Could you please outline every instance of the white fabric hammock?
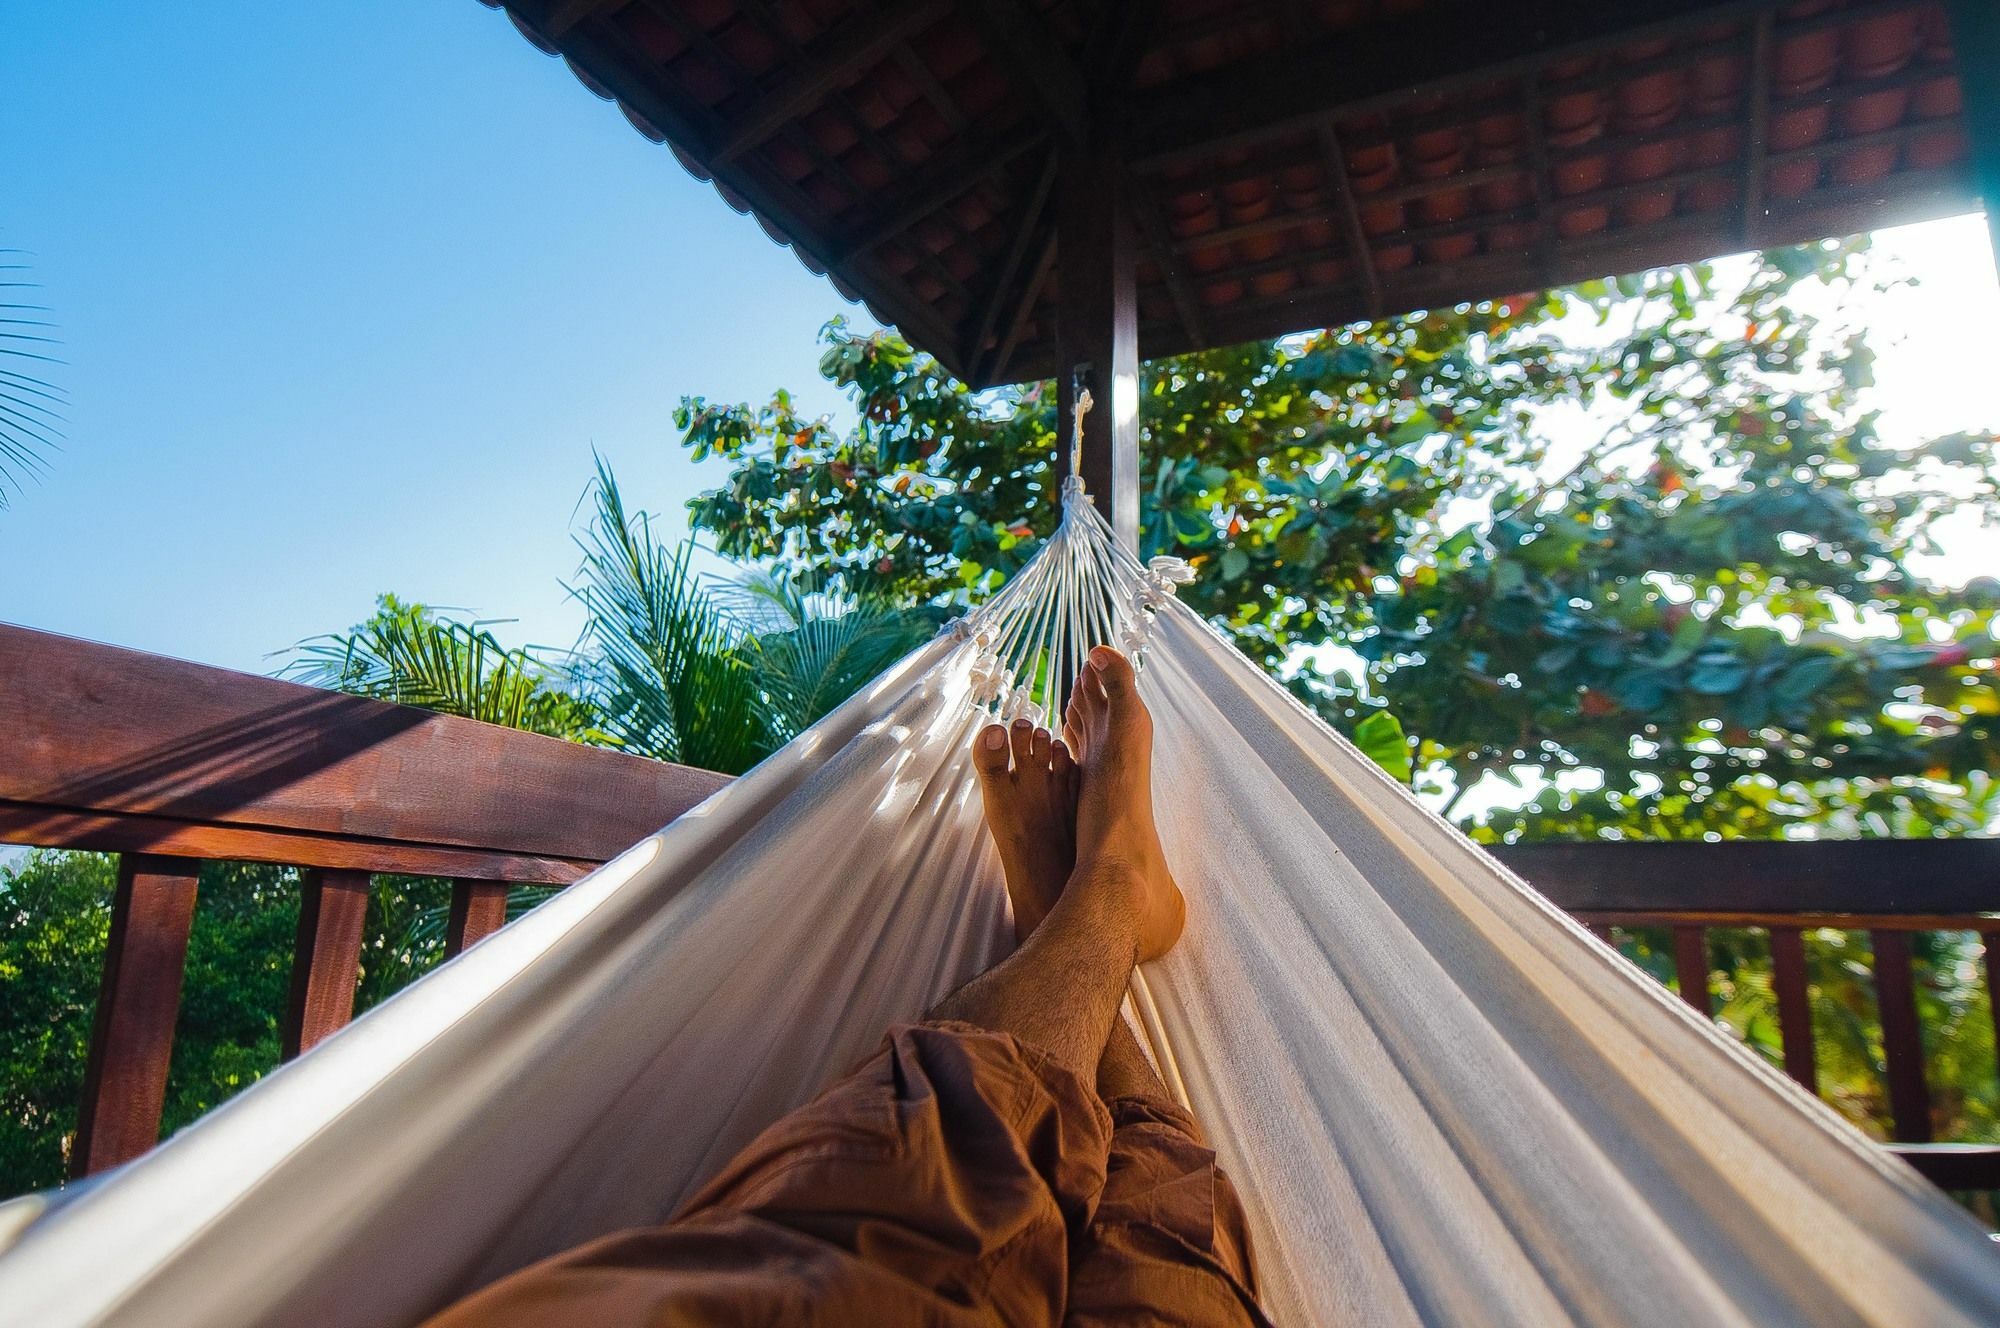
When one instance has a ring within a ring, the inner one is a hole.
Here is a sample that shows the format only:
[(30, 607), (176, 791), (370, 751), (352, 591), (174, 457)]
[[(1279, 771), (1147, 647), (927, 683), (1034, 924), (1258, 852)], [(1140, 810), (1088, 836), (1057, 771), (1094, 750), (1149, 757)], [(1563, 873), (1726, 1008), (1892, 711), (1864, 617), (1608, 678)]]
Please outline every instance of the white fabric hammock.
[(753, 773), (38, 1224), (0, 1259), (0, 1321), (26, 1323), (398, 1325), (544, 1255), (622, 1227), (658, 1222), (757, 1131), (871, 1050), (890, 1021), (911, 1018), (1003, 952), (1006, 902), (966, 754), (982, 710), (1049, 707), (1089, 643), (1110, 640), (1142, 655), (1141, 691), (1156, 714), (1158, 819), (1190, 912), (1185, 940), (1134, 985), (1138, 1023), (1167, 1080), (1196, 1109), (1248, 1203), (1268, 1306), (1280, 1322), (1360, 1324), (2000, 1324), (2000, 1257), (1970, 1218), (1792, 1084), (1706, 1024), (1427, 811), (1169, 595), (1175, 567), (1141, 568), (1074, 494), (1061, 533), (994, 603), (910, 657)]

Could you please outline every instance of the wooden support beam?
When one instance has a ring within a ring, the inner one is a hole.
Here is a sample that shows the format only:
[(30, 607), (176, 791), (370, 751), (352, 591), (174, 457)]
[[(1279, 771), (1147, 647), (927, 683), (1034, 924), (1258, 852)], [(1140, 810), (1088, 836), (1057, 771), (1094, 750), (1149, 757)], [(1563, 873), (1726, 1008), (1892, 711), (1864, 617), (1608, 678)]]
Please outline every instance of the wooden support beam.
[(1672, 930), (1672, 942), (1677, 984), (1681, 998), (1705, 1018), (1712, 1017), (1712, 1002), (1709, 988), (1710, 968), (1707, 950), (1705, 929), (1698, 926), (1675, 926)]
[(348, 1023), (352, 1016), (371, 880), (367, 873), (341, 870), (317, 870), (304, 873), (289, 1005), (282, 1035), (282, 1055), (287, 1060), (301, 1054)]
[(759, 97), (753, 110), (736, 122), (717, 147), (713, 159), (719, 166), (767, 140), (792, 120), (824, 99), (831, 91), (886, 57), (891, 48), (928, 26), (942, 10), (941, 0), (899, 0), (849, 20), (836, 32), (802, 52), (803, 67), (782, 86)]
[(198, 862), (131, 853), (120, 858), (107, 948), (85, 1075), (83, 1098), (68, 1167), (72, 1178), (93, 1174), (127, 1162), (153, 1147), (158, 1139), (197, 888)]
[(1369, 239), (1360, 220), (1358, 205), (1347, 168), (1345, 155), (1334, 122), (1330, 118), (1319, 121), (1317, 132), (1323, 169), (1333, 193), (1347, 247), (1355, 265), (1369, 317), (1378, 321), (1385, 313), (1382, 287)]
[(1932, 1138), (1929, 1097), (1919, 1015), (1916, 1004), (1911, 945), (1908, 932), (1879, 930), (1871, 932), (1879, 1022), (1882, 1034), (1893, 1135), (1897, 1142), (1928, 1143)]
[(1054, 265), (1058, 227), (1051, 225), (1045, 234), (1035, 260), (1030, 268), (1030, 277), (1008, 322), (1007, 329), (995, 351), (991, 368), (982, 380), (990, 384), (1006, 381), (1007, 369)]
[(1044, 114), (1073, 145), (1082, 145), (1087, 135), (1087, 90), (1080, 75), (1059, 50), (1052, 49), (1052, 39), (1038, 20), (1024, 10), (1019, 0), (961, 0), (961, 8), (974, 21), (996, 60), (1010, 70), (1018, 84), (1039, 103)]
[(1183, 334), (1191, 344), (1206, 344), (1208, 340), (1205, 324), (1198, 301), (1194, 297), (1186, 268), (1175, 246), (1156, 193), (1134, 172), (1125, 177), (1126, 186), (1131, 192), (1131, 209), (1174, 307)]
[(510, 885), (501, 881), (455, 880), (452, 884), (452, 898), (446, 933), (446, 957), (455, 956), (505, 925)]
[(1794, 927), (1773, 927), (1769, 932), (1773, 969), (1773, 983), (1778, 1005), (1784, 1068), (1786, 1073), (1810, 1092), (1817, 1092), (1816, 1055), (1807, 969), (1801, 929)]
[(1964, 97), (1964, 122), (1970, 140), (1972, 173), (1976, 189), (1983, 201), (1995, 263), (2000, 265), (2000, 7), (1991, 0), (1950, 0), (1950, 17), (1955, 58)]
[(1127, 178), (1120, 169), (1117, 142), (1107, 134), (1063, 155), (1057, 186), (1059, 286), (1058, 341), (1059, 441), (1067, 448), (1075, 426), (1072, 375), (1082, 369), (1095, 404), (1083, 419), (1081, 469), (1087, 488), (1125, 546), (1137, 549), (1139, 488), (1136, 257)]
[(1016, 277), (1028, 255), (1035, 236), (1043, 230), (1042, 224), (1059, 166), (1058, 154), (1050, 151), (1033, 187), (1009, 225), (1010, 244), (979, 307), (980, 311), (961, 353), (962, 360), (975, 375), (974, 386), (990, 385), (997, 370), (998, 347), (993, 358), (985, 355), (986, 342), (993, 337), (1009, 296), (1014, 292)]

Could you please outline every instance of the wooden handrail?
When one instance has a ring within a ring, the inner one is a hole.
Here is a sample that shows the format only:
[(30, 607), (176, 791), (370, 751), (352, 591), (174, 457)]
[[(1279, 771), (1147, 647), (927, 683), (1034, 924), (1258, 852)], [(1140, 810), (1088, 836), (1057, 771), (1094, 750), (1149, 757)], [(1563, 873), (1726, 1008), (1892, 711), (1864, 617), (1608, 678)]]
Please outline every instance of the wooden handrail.
[(0, 842), (532, 883), (565, 884), (675, 818), (727, 782), (727, 777), (420, 710), (0, 624)]
[(0, 624), (0, 841), (123, 854), (71, 1168), (79, 1176), (120, 1164), (153, 1145), (159, 1129), (200, 858), (262, 862), (305, 868), (290, 997), (281, 1032), (284, 1055), (297, 1055), (351, 1018), (372, 872), (452, 877), (447, 951), (454, 954), (500, 926), (509, 884), (566, 884), (682, 814), (728, 782), (727, 777), (425, 711)]

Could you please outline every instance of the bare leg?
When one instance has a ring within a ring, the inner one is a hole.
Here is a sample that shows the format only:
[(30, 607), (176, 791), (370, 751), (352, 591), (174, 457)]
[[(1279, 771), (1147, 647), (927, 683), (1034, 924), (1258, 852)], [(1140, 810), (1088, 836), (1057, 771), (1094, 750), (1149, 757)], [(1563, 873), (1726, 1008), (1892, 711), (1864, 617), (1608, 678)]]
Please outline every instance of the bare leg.
[[(1069, 726), (1091, 744), (1083, 759), (1077, 818), (1075, 867), (1053, 904), (1043, 900), (1051, 856), (1024, 851), (1035, 832), (1035, 809), (1056, 806), (1061, 790), (1052, 772), (1060, 745), (1038, 737), (1031, 727), (1010, 737), (992, 725), (976, 739), (975, 757), (1009, 882), (1022, 944), (1012, 956), (947, 998), (931, 1014), (1014, 1034), (1049, 1051), (1062, 1064), (1089, 1081), (1095, 1078), (1133, 965), (1166, 952), (1181, 931), (1184, 904), (1165, 867), (1153, 823), (1150, 784), (1151, 728), (1128, 661), (1109, 648), (1098, 648), (1079, 680)], [(1017, 768), (1002, 769), (1010, 754)]]
[(1108, 1103), (1116, 1098), (1141, 1096), (1171, 1101), (1171, 1095), (1149, 1062), (1129, 1026), (1122, 1017), (1114, 1022), (1097, 1070), (1096, 1087), (1099, 1097)]

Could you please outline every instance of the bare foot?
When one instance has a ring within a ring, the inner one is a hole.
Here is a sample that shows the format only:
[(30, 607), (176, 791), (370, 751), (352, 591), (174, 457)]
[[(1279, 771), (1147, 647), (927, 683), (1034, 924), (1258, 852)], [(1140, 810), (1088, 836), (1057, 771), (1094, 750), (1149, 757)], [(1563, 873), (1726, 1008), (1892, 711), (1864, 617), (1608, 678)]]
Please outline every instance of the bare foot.
[(1022, 719), (1009, 728), (996, 724), (985, 727), (974, 741), (974, 764), (979, 777), (987, 823), (1000, 855), (1013, 908), (1017, 941), (1024, 941), (1054, 905), (1072, 871), (1075, 859), (1079, 771), (1063, 741)]
[(1138, 880), (1142, 913), (1137, 956), (1142, 961), (1160, 957), (1178, 940), (1185, 920), (1185, 901), (1168, 869), (1156, 829), (1150, 780), (1153, 730), (1150, 715), (1138, 694), (1133, 666), (1125, 656), (1108, 646), (1093, 648), (1073, 691), (1065, 716), (1068, 739), (1082, 770), (1076, 833), (1076, 872), (1080, 880), (1086, 872)]

